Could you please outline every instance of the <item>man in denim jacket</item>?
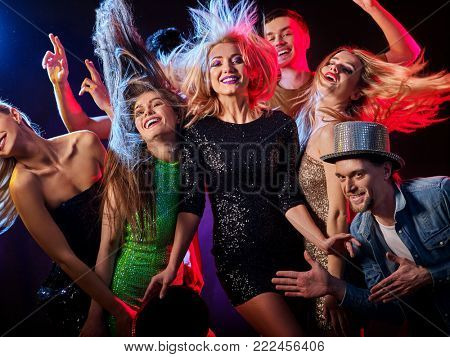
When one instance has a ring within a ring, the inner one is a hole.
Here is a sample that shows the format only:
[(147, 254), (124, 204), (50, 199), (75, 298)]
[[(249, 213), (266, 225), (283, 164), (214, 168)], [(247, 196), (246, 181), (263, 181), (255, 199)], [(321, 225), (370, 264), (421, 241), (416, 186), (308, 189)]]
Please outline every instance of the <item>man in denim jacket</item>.
[(356, 259), (365, 276), (367, 289), (361, 289), (332, 276), (305, 253), (305, 257), (313, 269), (307, 272), (279, 272), (273, 281), (279, 290), (285, 290), (287, 296), (317, 297), (331, 294), (341, 301), (341, 306), (360, 312), (364, 317), (394, 321), (407, 320), (410, 335), (448, 335), (450, 330), (450, 181), (448, 177), (423, 178), (397, 183), (392, 172), (402, 167), (404, 163), (400, 157), (389, 150), (389, 140), (386, 128), (380, 124), (359, 122), (345, 122), (335, 126), (335, 153), (321, 157), (325, 162), (336, 163), (336, 175), (340, 182), (344, 194), (349, 200), (352, 210), (358, 213), (351, 225), (351, 234), (362, 244), (357, 248)]

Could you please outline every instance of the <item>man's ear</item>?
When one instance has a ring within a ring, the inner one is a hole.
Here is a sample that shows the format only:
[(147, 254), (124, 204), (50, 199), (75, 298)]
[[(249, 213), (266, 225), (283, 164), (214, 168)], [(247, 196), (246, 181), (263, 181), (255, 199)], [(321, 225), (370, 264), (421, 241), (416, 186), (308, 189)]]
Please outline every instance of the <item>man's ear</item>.
[(391, 178), (392, 176), (393, 171), (392, 170), (392, 163), (389, 161), (388, 161), (384, 163), (384, 179), (387, 180)]
[(15, 108), (11, 108), (11, 114), (13, 118), (19, 126), (22, 122), (22, 117), (19, 111)]

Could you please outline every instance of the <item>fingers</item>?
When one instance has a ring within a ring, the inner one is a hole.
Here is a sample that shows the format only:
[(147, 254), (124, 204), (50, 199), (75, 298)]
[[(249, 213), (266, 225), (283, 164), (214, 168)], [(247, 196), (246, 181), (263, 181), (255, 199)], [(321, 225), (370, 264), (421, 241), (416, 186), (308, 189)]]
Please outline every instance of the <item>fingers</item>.
[(51, 32), (49, 35), (49, 38), (53, 46), (53, 51), (55, 54), (59, 53), (58, 50), (58, 45), (56, 41), (55, 37)]
[(281, 277), (290, 278), (296, 279), (299, 273), (300, 272), (290, 271), (277, 271), (276, 274), (277, 277)]
[(350, 257), (354, 258), (355, 257), (355, 253), (352, 245), (350, 242), (346, 242), (345, 245), (346, 248), (350, 256)]
[(57, 47), (58, 53), (59, 54), (64, 57), (66, 56), (64, 47), (61, 42), (58, 36), (54, 36), (56, 37), (54, 39)]
[(52, 44), (53, 45), (54, 53), (65, 57), (65, 50), (58, 36), (54, 36), (53, 34), (49, 34), (49, 37)]
[(352, 237), (350, 240), (351, 243), (359, 247), (363, 246), (362, 245), (356, 238)]
[(44, 56), (42, 61), (42, 65), (43, 69), (46, 69), (47, 67), (47, 65), (49, 65), (53, 62), (54, 58), (54, 54), (50, 51), (47, 51)]
[(158, 285), (160, 285), (155, 276), (155, 277), (152, 278), (142, 300), (144, 302), (148, 301), (151, 297), (153, 292), (157, 291), (158, 289)]
[(386, 255), (387, 259), (395, 263), (400, 264), (401, 264), (401, 258), (399, 258), (399, 257), (395, 255), (390, 252), (387, 252)]
[(101, 77), (97, 70), (96, 69), (92, 61), (91, 61), (87, 59), (85, 60), (85, 64), (88, 70), (93, 81), (97, 82), (101, 82)]
[(273, 278), (272, 281), (273, 284), (282, 285), (296, 285), (297, 283), (297, 279), (289, 278)]
[(308, 297), (305, 294), (305, 293), (299, 291), (297, 292), (285, 292), (285, 294), (283, 294), (287, 297)]
[(379, 294), (375, 295), (369, 297), (369, 300), (373, 302), (381, 302), (386, 303), (398, 298), (404, 295), (404, 293), (402, 293), (402, 287), (397, 287), (397, 288), (382, 290)]
[(299, 291), (299, 287), (295, 285), (277, 285), (275, 286), (276, 290), (285, 291), (295, 292), (296, 290), (297, 292)]
[(79, 96), (83, 95), (86, 92), (88, 92), (92, 94), (92, 90), (94, 90), (96, 86), (96, 85), (91, 79), (87, 78), (86, 77), (82, 83), (79, 93)]
[(382, 280), (371, 288), (370, 290), (371, 294), (375, 294), (376, 293), (380, 290), (390, 285), (395, 280), (395, 276), (394, 273)]
[(166, 295), (167, 290), (169, 285), (165, 280), (162, 285), (162, 289), (161, 287), (160, 293), (159, 295), (160, 299), (163, 299)]

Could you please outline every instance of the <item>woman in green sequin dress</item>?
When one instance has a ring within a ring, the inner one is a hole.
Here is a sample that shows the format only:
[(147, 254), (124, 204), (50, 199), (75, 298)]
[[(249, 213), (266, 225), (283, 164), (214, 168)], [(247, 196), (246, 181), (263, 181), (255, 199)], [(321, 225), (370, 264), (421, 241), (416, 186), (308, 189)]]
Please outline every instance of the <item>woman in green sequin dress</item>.
[[(154, 58), (147, 51), (142, 40), (135, 30), (130, 10), (122, 0), (107, 0), (98, 8), (94, 38), (96, 51), (102, 59), (106, 85), (110, 94), (114, 115), (112, 122), (107, 164), (105, 169), (102, 231), (100, 248), (97, 260), (96, 271), (111, 288), (113, 292), (135, 310), (139, 309), (147, 287), (152, 277), (166, 266), (174, 234), (178, 209), (179, 193), (179, 169), (176, 149), (179, 121), (184, 115), (181, 99), (171, 91), (170, 84)], [(106, 334), (103, 310), (98, 304), (92, 301), (87, 321), (81, 335), (97, 336)], [(111, 334), (115, 335), (115, 320), (109, 316), (108, 321)]]

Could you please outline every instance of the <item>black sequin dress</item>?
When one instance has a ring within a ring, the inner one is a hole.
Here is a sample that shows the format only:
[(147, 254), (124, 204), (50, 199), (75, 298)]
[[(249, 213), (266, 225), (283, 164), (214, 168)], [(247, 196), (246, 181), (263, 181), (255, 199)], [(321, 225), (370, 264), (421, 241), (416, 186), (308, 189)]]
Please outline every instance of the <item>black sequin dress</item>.
[(304, 202), (299, 190), (297, 171), (298, 149), (298, 136), (295, 122), (280, 111), (274, 111), (246, 124), (236, 124), (225, 122), (215, 117), (206, 117), (185, 130), (185, 141), (182, 152), (182, 184), (186, 190), (182, 201), (181, 212), (189, 212), (201, 216), (204, 208), (204, 193), (205, 186), (210, 198), (214, 220), (212, 252), (215, 258), (218, 277), (233, 305), (237, 306), (262, 293), (276, 291), (271, 281), (277, 270), (304, 270), (303, 249), (303, 238), (290, 224), (284, 215), (289, 209)]
[[(64, 235), (75, 255), (90, 267), (95, 265), (99, 247), (100, 237), (100, 197), (99, 192), (100, 182), (99, 181), (88, 189), (64, 202), (57, 208), (49, 212)], [(49, 275), (37, 292), (38, 301), (41, 308), (40, 313), (47, 319), (46, 324), (51, 326), (50, 333), (55, 336), (78, 336), (86, 318), (90, 303), (90, 297), (81, 290), (62, 270), (55, 262)]]

